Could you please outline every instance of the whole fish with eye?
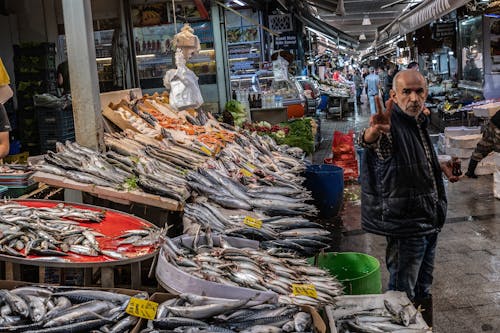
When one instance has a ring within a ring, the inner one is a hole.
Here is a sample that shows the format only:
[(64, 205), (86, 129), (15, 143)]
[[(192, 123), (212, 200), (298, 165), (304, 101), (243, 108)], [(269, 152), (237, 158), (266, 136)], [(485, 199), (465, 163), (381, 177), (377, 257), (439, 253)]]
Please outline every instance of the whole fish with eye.
[[(253, 333), (261, 333), (300, 332), (314, 332), (313, 322), (310, 314), (302, 311), (300, 307), (295, 305), (263, 304), (259, 302), (255, 302), (250, 299), (238, 300), (220, 299), (186, 294), (182, 294), (177, 298), (172, 298), (160, 304), (159, 309), (168, 309), (164, 311), (158, 311), (155, 319), (148, 321), (147, 326), (142, 332), (199, 332), (211, 332), (228, 333), (232, 332)], [(292, 322), (292, 329), (284, 331), (288, 322)]]
[[(32, 286), (16, 288), (9, 290), (0, 290), (0, 308), (5, 311), (0, 318), (0, 332), (9, 332), (16, 333), (35, 332), (42, 333), (89, 332), (94, 329), (104, 332), (125, 332), (133, 328), (139, 319), (123, 312), (130, 300), (130, 296), (124, 294), (88, 289), (74, 289), (65, 287), (49, 286)], [(144, 292), (133, 296), (143, 299), (149, 297)]]
[[(0, 203), (0, 253), (7, 255), (19, 257), (27, 257), (31, 260), (41, 260), (59, 262), (66, 262), (74, 255), (95, 256), (104, 255), (111, 260), (129, 259), (127, 253), (119, 253), (113, 248), (101, 248), (100, 241), (107, 237), (95, 231), (89, 224), (101, 222), (105, 217), (105, 212), (78, 208), (70, 205), (60, 204), (53, 207), (30, 207), (14, 202)], [(135, 237), (133, 241), (127, 242), (128, 246), (156, 246), (163, 231), (151, 225), (150, 229), (132, 230), (126, 231), (117, 238)], [(114, 241), (118, 247), (121, 241), (119, 239)], [(86, 222), (86, 226), (79, 225)]]

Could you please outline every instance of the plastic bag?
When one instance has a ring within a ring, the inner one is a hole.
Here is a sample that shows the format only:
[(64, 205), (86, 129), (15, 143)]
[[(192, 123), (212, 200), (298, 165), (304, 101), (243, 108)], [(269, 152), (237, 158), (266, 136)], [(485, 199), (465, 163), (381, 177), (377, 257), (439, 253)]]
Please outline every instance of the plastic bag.
[(189, 109), (194, 109), (200, 107), (203, 103), (203, 98), (200, 91), (198, 83), (198, 77), (191, 70), (187, 68), (183, 53), (181, 49), (177, 49), (176, 54), (176, 61), (177, 69), (167, 71), (164, 77), (164, 84), (167, 89), (170, 89), (169, 102), (174, 109), (178, 111)]
[(348, 154), (350, 153), (354, 155), (355, 150), (354, 149), (354, 131), (350, 130), (347, 134), (342, 133), (344, 132), (336, 131), (334, 132), (334, 136), (332, 146), (332, 148), (334, 155)]
[(46, 94), (35, 94), (33, 98), (35, 107), (41, 107), (55, 109), (65, 109), (73, 104), (72, 103), (70, 95), (65, 95), (61, 97), (58, 97), (54, 95), (45, 93)]
[(274, 80), (277, 81), (287, 81), (288, 79), (288, 67), (289, 63), (283, 57), (279, 56), (278, 55), (277, 60), (273, 61), (273, 68)]

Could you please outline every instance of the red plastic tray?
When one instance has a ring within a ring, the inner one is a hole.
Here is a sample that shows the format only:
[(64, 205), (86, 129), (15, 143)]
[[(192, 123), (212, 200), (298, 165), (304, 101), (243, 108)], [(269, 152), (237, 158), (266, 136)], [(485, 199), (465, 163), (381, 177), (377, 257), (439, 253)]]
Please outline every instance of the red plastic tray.
[[(67, 206), (73, 206), (79, 208), (105, 212), (105, 218), (99, 223), (79, 223), (83, 226), (89, 227), (106, 236), (103, 237), (96, 237), (101, 249), (106, 250), (113, 250), (127, 255), (130, 259), (120, 260), (103, 255), (95, 256), (87, 256), (71, 253), (67, 256), (61, 257), (69, 261), (62, 264), (81, 263), (89, 264), (94, 263), (104, 263), (134, 261), (143, 260), (138, 257), (151, 256), (157, 251), (157, 246), (147, 246), (137, 247), (130, 245), (118, 245), (119, 239), (116, 238), (128, 230), (135, 229), (155, 228), (155, 226), (143, 219), (121, 212), (110, 209), (89, 205), (46, 200), (15, 200), (15, 202), (30, 207), (53, 207), (61, 203), (63, 203)], [(25, 258), (20, 258), (14, 257), (19, 261), (25, 261), (34, 258), (43, 258), (43, 256), (35, 255), (30, 255)]]

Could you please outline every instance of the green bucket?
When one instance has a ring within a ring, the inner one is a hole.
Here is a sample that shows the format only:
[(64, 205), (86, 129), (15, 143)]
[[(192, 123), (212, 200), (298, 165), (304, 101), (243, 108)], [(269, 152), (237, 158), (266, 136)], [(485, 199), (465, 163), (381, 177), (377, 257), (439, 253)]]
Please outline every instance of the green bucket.
[[(373, 294), (380, 294), (382, 290), (380, 267), (379, 261), (375, 258), (367, 254), (352, 252), (331, 252), (333, 253), (318, 254), (317, 259), (316, 266), (326, 269), (333, 275), (343, 284), (345, 293), (350, 295)], [(315, 261), (315, 258), (309, 258), (309, 263)]]

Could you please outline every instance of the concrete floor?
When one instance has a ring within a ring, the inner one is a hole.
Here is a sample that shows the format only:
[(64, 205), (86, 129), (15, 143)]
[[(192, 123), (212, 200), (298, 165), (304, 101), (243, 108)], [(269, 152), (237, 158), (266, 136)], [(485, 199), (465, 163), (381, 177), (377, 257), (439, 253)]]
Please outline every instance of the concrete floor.
[[(433, 288), (434, 310), (434, 331), (440, 333), (500, 332), (500, 223), (500, 200), (494, 199), (492, 189), (492, 176), (483, 176), (476, 179), (464, 178), (456, 184), (447, 183), (448, 207), (447, 222), (440, 235), (436, 257)], [(334, 228), (337, 232), (333, 248), (337, 251), (351, 251), (367, 253), (377, 258), (381, 264), (382, 280), (384, 291), (387, 287), (388, 275), (385, 266), (385, 250), (386, 242), (384, 237), (364, 233), (360, 226), (360, 201), (348, 201), (343, 205), (341, 228)], [(323, 159), (331, 154), (331, 144), (333, 132), (337, 130), (346, 132), (351, 129), (358, 131), (367, 125), (369, 117), (364, 104), (358, 112), (352, 112), (343, 119), (322, 119), (322, 128), (323, 142), (313, 157), (314, 163), (322, 163)], [(346, 185), (350, 192), (359, 193), (359, 185)]]

